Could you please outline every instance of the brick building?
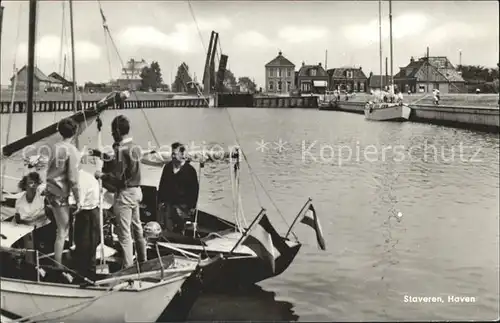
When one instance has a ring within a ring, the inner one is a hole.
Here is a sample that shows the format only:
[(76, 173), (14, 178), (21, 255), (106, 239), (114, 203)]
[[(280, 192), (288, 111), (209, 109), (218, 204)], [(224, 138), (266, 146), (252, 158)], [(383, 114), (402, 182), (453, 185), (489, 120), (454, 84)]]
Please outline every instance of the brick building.
[(350, 92), (368, 92), (368, 79), (364, 73), (361, 67), (358, 68), (354, 67), (344, 67), (340, 68), (328, 69), (329, 86), (329, 90), (338, 90)]

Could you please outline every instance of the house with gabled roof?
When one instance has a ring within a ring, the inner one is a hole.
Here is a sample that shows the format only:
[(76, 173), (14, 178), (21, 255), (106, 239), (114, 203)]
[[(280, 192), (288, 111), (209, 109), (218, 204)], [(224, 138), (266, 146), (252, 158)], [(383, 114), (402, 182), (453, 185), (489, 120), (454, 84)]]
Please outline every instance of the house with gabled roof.
[(296, 82), (297, 88), (301, 90), (299, 91), (303, 94), (313, 93), (318, 94), (324, 94), (327, 89), (328, 83), (328, 75), (326, 71), (323, 67), (321, 63), (319, 63), (316, 65), (306, 65), (305, 62), (302, 62), (302, 66), (296, 74)]
[(368, 79), (364, 73), (361, 67), (342, 67), (338, 68), (334, 68), (327, 71), (329, 79), (329, 91), (338, 90), (350, 92), (366, 92), (368, 88)]
[(418, 61), (411, 57), (410, 62), (406, 67), (400, 67), (400, 71), (394, 76), (394, 84), (405, 93), (409, 90), (414, 93), (417, 92), (431, 92), (436, 88), (442, 93), (459, 93), (466, 92), (466, 82), (452, 64), (447, 57), (440, 56), (434, 57), (421, 57)]
[[(49, 88), (53, 86), (59, 86), (62, 84), (61, 81), (46, 75), (36, 66), (34, 68), (34, 91), (42, 91)], [(27, 90), (27, 85), (28, 85), (27, 81), (28, 77), (27, 69), (27, 65), (25, 65), (20, 69), (19, 69), (17, 73), (16, 88), (18, 90)], [(12, 76), (10, 80), (11, 82), (11, 89), (14, 86), (15, 76)]]
[(291, 61), (284, 57), (282, 52), (280, 50), (278, 54), (279, 55), (265, 65), (265, 88), (266, 88), (265, 92), (270, 93), (288, 93), (295, 88), (295, 65)]
[(60, 83), (61, 81), (62, 86), (67, 87), (71, 87), (73, 86), (73, 82), (68, 80), (62, 76), (58, 73), (56, 72), (52, 72), (54, 73), (49, 74), (49, 78), (51, 78), (59, 81)]

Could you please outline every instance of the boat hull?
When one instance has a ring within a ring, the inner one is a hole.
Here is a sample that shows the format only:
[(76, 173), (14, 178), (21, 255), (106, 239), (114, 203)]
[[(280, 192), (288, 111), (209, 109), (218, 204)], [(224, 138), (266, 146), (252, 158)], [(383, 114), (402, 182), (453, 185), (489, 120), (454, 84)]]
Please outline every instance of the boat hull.
[(369, 120), (380, 121), (405, 121), (409, 119), (411, 112), (411, 108), (406, 105), (396, 105), (384, 104), (380, 105), (374, 104), (367, 104), (364, 111), (365, 119)]
[(286, 251), (281, 253), (275, 260), (275, 271), (273, 272), (269, 265), (253, 253), (241, 252), (230, 254), (228, 250), (223, 250), (226, 248), (209, 248), (195, 245), (172, 243), (168, 243), (168, 245), (196, 254), (209, 257), (214, 257), (221, 254), (224, 257), (223, 261), (204, 269), (201, 275), (204, 290), (222, 289), (238, 285), (242, 286), (254, 284), (281, 274), (288, 268), (295, 258), (301, 248), (301, 244), (291, 242), (286, 244), (290, 247)]
[(36, 315), (35, 321), (40, 320), (72, 322), (153, 322), (157, 320), (180, 289), (190, 274), (182, 274), (177, 277), (158, 283), (141, 282), (143, 288), (137, 289), (139, 282), (135, 281), (135, 286), (127, 287), (118, 290), (94, 287), (79, 288), (79, 286), (48, 283), (39, 283), (30, 281), (5, 278), (0, 279), (2, 294), (1, 309), (23, 317), (30, 317)]

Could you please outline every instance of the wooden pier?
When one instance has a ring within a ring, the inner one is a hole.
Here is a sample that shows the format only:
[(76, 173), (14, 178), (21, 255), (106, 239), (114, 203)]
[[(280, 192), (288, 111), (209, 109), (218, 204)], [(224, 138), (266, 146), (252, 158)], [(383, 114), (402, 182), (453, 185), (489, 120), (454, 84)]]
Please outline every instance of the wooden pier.
[[(301, 97), (255, 97), (251, 94), (217, 94), (214, 101), (215, 107), (221, 108), (225, 107), (230, 108), (252, 107), (259, 108), (297, 108), (318, 109), (318, 98), (313, 96)], [(157, 108), (205, 108), (209, 107), (209, 100), (204, 98), (183, 98), (181, 99), (141, 100), (127, 100), (120, 105), (109, 109), (117, 109), (121, 110), (126, 109)], [(44, 112), (69, 112), (74, 111), (73, 102), (68, 100), (45, 100), (43, 101), (35, 101), (33, 109), (35, 113)], [(13, 113), (26, 113), (26, 101), (14, 101), (13, 108)], [(77, 110), (88, 109), (92, 108), (97, 101), (93, 100), (77, 101)], [(5, 114), (10, 112), (11, 101), (0, 101), (0, 113)]]
[[(191, 98), (187, 99), (176, 99), (154, 100), (128, 100), (117, 106), (108, 109), (129, 109), (152, 108), (175, 108), (179, 107), (192, 108), (205, 108), (209, 106), (209, 103), (207, 99), (199, 98)], [(33, 109), (34, 113), (43, 112), (70, 112), (75, 110), (72, 101), (63, 100), (65, 101), (35, 101)], [(13, 108), (13, 113), (26, 113), (26, 101), (14, 101)], [(98, 101), (77, 101), (77, 110), (88, 109), (92, 108)], [(0, 101), (1, 114), (10, 113), (10, 108), (11, 102), (7, 101)]]
[(282, 97), (260, 96), (255, 96), (251, 94), (238, 93), (230, 94), (224, 94), (217, 94), (216, 107), (239, 108), (243, 107), (250, 108), (250, 107), (257, 108), (291, 108), (314, 109), (318, 109), (318, 99), (314, 96), (294, 96)]

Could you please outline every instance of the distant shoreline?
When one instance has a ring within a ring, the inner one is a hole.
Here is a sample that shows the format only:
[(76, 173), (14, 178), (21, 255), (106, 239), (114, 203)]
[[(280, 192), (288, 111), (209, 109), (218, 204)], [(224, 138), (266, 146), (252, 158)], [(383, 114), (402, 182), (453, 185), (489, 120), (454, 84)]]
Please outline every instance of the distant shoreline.
[[(499, 94), (486, 94), (459, 93), (455, 94), (440, 94), (440, 105), (465, 106), (499, 107)], [(190, 95), (186, 93), (158, 92), (132, 92), (129, 100), (136, 101), (157, 101), (180, 98), (197, 97), (196, 95)], [(71, 102), (73, 97), (71, 92), (62, 93), (56, 92), (39, 92), (34, 96), (35, 101), (66, 101)], [(433, 98), (432, 94), (420, 93), (413, 93), (410, 95), (404, 94), (404, 102), (410, 104), (417, 102), (421, 104), (433, 104)], [(105, 97), (108, 93), (78, 93), (77, 101), (97, 101)], [(369, 101), (373, 96), (368, 93), (355, 93), (351, 97), (350, 95), (347, 102), (359, 103)], [(8, 90), (1, 90), (1, 97), (0, 101), (7, 102), (11, 101), (12, 91)], [(26, 101), (26, 91), (18, 91), (15, 96), (15, 101)], [(345, 103), (345, 95), (341, 95), (340, 101)]]

